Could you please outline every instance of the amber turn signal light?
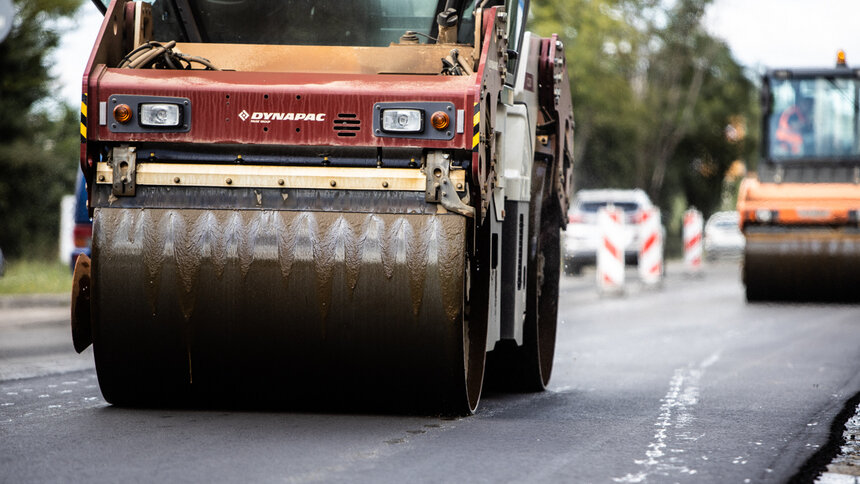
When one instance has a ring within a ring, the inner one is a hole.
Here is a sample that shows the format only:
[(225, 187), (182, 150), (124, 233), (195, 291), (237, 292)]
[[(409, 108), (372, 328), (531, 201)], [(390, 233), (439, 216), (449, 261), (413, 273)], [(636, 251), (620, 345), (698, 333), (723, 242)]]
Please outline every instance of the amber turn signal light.
[(124, 104), (119, 104), (114, 108), (113, 113), (115, 120), (121, 123), (127, 123), (131, 119), (132, 115), (131, 109), (128, 105)]
[(431, 123), (436, 130), (441, 130), (445, 129), (449, 126), (450, 122), (449, 116), (445, 113), (441, 111), (436, 111), (431, 117)]

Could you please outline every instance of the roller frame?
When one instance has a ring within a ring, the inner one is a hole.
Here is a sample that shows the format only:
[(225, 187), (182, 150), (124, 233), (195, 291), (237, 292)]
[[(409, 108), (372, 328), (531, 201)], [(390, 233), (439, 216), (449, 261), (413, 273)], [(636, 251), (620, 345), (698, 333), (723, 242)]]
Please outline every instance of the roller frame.
[[(101, 388), (108, 402), (124, 405), (166, 405), (220, 401), (244, 404), (262, 397), (277, 404), (365, 403), (372, 408), (469, 414), (477, 408), (488, 350), (516, 390), (540, 391), (549, 383), (555, 339), (559, 267), (558, 239), (569, 197), (572, 166), (572, 122), (567, 73), (560, 41), (527, 35), (518, 73), (507, 73), (507, 17), (499, 7), (477, 11), (476, 35), (481, 50), (462, 47), (461, 57), (481, 58), (473, 76), (417, 78), (421, 86), (410, 86), (396, 75), (339, 74), (341, 88), (319, 88), (333, 75), (325, 69), (307, 74), (273, 70), (264, 86), (255, 72), (188, 71), (178, 85), (170, 71), (121, 71), (111, 67), (124, 52), (122, 29), (148, 20), (124, 0), (111, 3), (83, 80), (81, 165), (87, 177), (95, 226), (91, 269), (76, 271), (76, 349), (87, 347), (86, 328), (91, 331)], [(469, 118), (474, 106), (475, 130), (458, 129), (452, 140), (422, 140), (419, 148), (406, 138), (373, 138), (367, 130), (350, 140), (335, 138), (318, 123), (282, 131), (280, 124), (263, 130), (230, 117), (241, 109), (261, 110), (271, 98), (320, 104), (346, 99), (355, 106), (416, 96), (430, 102), (450, 101)], [(223, 111), (227, 91), (227, 126), (218, 125), (224, 114), (196, 118), (190, 130), (174, 133), (117, 133), (100, 122), (104, 100), (113, 95), (187, 97), (190, 105)], [(361, 58), (364, 67), (380, 62), (382, 50), (324, 47), (326, 57)], [(376, 158), (350, 158), (351, 166), (329, 166), (325, 147), (376, 151)], [(420, 166), (383, 167), (383, 152), (390, 149), (422, 153)], [(247, 163), (239, 153), (233, 163), (206, 161), (259, 145), (266, 165)], [(394, 46), (384, 51), (401, 64), (417, 51)], [(270, 46), (271, 56), (296, 55), (293, 46)], [(146, 41), (147, 29), (136, 29), (135, 43)], [(190, 51), (209, 47), (188, 42), (181, 47)], [(387, 265), (382, 246), (395, 247)], [(512, 315), (502, 310), (502, 300), (513, 303)], [(407, 236), (410, 227), (422, 227), (420, 236)], [(161, 162), (155, 153), (167, 153), (174, 158)], [(304, 166), (284, 165), (295, 156)], [(313, 166), (316, 152), (323, 166)], [(116, 164), (125, 161), (131, 172)]]

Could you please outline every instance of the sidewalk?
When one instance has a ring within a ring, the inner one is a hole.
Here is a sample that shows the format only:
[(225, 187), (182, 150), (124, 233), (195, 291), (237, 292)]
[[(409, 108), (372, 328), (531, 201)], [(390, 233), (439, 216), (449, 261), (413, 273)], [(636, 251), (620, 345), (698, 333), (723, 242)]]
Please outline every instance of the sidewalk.
[(0, 310), (5, 309), (19, 309), (41, 307), (59, 307), (70, 306), (71, 302), (71, 297), (70, 293), (61, 293), (57, 294), (22, 294), (0, 295)]
[(79, 355), (73, 349), (70, 326), (70, 294), (23, 294), (21, 295), (0, 295), (0, 382), (85, 370), (90, 370), (94, 368), (92, 349), (88, 348), (83, 354)]
[(841, 451), (828, 466), (826, 471), (816, 480), (816, 484), (856, 484), (860, 478), (860, 406), (858, 406), (853, 417), (847, 421), (843, 433), (844, 443), (841, 447)]

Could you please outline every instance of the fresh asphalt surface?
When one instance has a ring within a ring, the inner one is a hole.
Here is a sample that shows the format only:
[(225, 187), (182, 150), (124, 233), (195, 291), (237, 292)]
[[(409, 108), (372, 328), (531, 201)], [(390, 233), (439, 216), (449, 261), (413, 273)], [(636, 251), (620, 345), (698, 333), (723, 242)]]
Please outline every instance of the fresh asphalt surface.
[(845, 407), (853, 410), (860, 387), (860, 306), (804, 304), (745, 304), (736, 263), (710, 264), (702, 277), (687, 277), (673, 265), (662, 290), (646, 289), (632, 281), (625, 296), (599, 296), (591, 273), (562, 280), (559, 337), (553, 377), (549, 391), (526, 395), (485, 393), (477, 415), (468, 418), (277, 411), (126, 409), (106, 405), (99, 392), (90, 350), (78, 357), (71, 349), (66, 307), (0, 310), (0, 482), (503, 482), (767, 482), (808, 481), (838, 441), (831, 439), (831, 426), (840, 436)]

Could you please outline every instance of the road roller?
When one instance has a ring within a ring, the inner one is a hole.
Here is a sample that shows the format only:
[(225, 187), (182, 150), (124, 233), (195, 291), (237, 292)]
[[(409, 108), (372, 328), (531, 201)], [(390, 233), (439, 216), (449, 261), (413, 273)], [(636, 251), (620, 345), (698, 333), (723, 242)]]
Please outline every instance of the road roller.
[(559, 239), (571, 193), (573, 118), (564, 47), (556, 35), (544, 39), (525, 30), (529, 1), (411, 0), (224, 0), (95, 1), (105, 15), (82, 80), (81, 167), (86, 179), (93, 222), (92, 257), (77, 261), (72, 292), (72, 341), (79, 353), (92, 344), (100, 389), (109, 404), (130, 406), (267, 404), (307, 406), (330, 405), (412, 412), (470, 414), (476, 410), (485, 380), (507, 391), (541, 391), (549, 384), (555, 347), (560, 257)]
[(849, 68), (841, 51), (835, 68), (768, 70), (762, 79), (762, 155), (756, 175), (742, 180), (738, 201), (741, 228), (746, 238), (742, 275), (748, 301), (860, 301), (860, 152), (860, 69)]

